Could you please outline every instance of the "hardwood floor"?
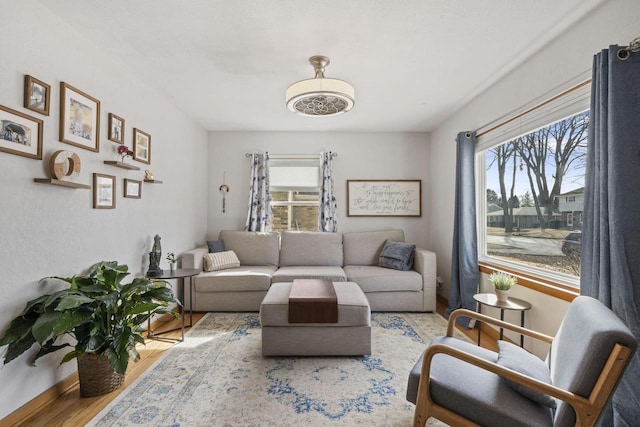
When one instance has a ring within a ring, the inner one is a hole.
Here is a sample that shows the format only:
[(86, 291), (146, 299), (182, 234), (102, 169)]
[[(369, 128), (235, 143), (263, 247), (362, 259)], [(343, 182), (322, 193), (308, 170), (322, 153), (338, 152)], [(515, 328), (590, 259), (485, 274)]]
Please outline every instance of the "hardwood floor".
[[(147, 340), (145, 346), (140, 346), (139, 351), (142, 359), (136, 363), (130, 363), (127, 372), (124, 386), (108, 395), (90, 398), (80, 398), (79, 385), (75, 382), (55, 400), (39, 408), (30, 414), (25, 414), (19, 409), (4, 419), (0, 421), (1, 426), (65, 426), (74, 427), (84, 425), (89, 421), (122, 392), (130, 384), (149, 368), (165, 351), (173, 346), (173, 342), (166, 340)], [(495, 339), (483, 332), (482, 339), (482, 346), (496, 351)], [(160, 329), (167, 329), (180, 326), (180, 321), (171, 319), (162, 326), (156, 326)], [(467, 330), (458, 328), (474, 342), (477, 338), (477, 329)], [(446, 307), (446, 302), (438, 299), (437, 312), (442, 315)], [(194, 313), (194, 324), (203, 317), (205, 313)], [(177, 330), (164, 336), (178, 338), (181, 334)]]

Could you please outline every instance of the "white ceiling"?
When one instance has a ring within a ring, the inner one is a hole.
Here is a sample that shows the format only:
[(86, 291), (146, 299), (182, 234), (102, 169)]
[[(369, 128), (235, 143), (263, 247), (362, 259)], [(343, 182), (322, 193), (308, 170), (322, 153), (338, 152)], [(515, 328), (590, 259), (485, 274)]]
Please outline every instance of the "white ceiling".
[[(458, 108), (487, 88), (603, 1), (598, 0), (284, 0), (37, 0), (98, 44), (104, 53), (127, 64), (132, 71), (145, 79), (179, 108), (209, 131), (429, 131)], [(350, 113), (332, 118), (311, 118), (294, 115), (285, 108), (284, 93), (289, 84), (313, 76), (313, 70), (306, 60), (313, 54), (327, 55), (331, 60), (325, 76), (348, 80), (356, 88), (356, 105)]]

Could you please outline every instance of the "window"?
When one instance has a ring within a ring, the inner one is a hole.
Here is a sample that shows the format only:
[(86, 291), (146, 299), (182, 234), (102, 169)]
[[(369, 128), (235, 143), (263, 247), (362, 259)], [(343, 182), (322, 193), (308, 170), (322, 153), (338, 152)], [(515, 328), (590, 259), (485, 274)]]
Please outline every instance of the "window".
[(589, 84), (567, 99), (559, 98), (557, 103), (530, 117), (526, 116), (499, 135), (489, 133), (486, 138), (480, 137), (478, 141), (478, 204), (479, 256), (481, 260), (527, 274), (574, 286), (579, 284), (581, 235), (587, 138), (589, 121), (588, 102)]
[(272, 231), (292, 230), (301, 231), (318, 231), (320, 173), (319, 156), (287, 156), (281, 155), (270, 160), (270, 184), (272, 219)]

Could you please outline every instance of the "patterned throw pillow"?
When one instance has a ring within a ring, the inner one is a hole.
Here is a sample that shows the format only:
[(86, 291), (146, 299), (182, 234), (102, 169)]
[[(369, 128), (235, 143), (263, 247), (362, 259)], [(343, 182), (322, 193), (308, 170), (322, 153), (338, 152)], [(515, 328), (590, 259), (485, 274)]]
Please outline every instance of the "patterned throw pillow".
[(210, 272), (213, 271), (217, 271), (231, 268), (240, 267), (240, 262), (235, 252), (230, 250), (225, 252), (209, 253), (204, 256), (203, 263), (204, 271)]

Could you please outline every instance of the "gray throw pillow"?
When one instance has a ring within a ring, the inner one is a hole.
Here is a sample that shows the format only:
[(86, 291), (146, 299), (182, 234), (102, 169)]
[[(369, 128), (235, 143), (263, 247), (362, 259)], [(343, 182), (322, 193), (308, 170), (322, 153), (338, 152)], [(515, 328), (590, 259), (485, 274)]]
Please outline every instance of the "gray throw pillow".
[(207, 241), (207, 244), (209, 253), (215, 253), (224, 252), (225, 250), (224, 244), (222, 240), (217, 240), (215, 241)]
[(411, 270), (413, 268), (415, 245), (402, 242), (387, 240), (379, 258), (379, 266), (381, 267), (398, 270), (405, 271)]
[[(548, 384), (552, 384), (549, 369), (545, 362), (522, 348), (506, 341), (498, 341), (499, 354), (497, 364)], [(556, 408), (556, 402), (554, 398), (543, 393), (531, 389), (521, 384), (503, 379), (507, 385), (524, 396), (538, 403), (551, 408)]]

